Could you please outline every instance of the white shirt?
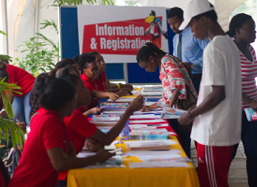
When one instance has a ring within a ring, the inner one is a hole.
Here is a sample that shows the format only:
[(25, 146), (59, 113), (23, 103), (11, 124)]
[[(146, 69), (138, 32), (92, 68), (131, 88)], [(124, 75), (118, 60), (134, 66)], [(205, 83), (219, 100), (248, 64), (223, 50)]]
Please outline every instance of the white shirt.
[(206, 47), (203, 54), (203, 71), (199, 95), (197, 103), (198, 107), (212, 91), (212, 85), (225, 85), (225, 90), (226, 98), (214, 108), (196, 117), (194, 121), (191, 134), (191, 138), (203, 145), (216, 146), (229, 146), (240, 142), (241, 136), (241, 105), (242, 100), (241, 75), (240, 59), (238, 49), (229, 36), (220, 36), (215, 37)]

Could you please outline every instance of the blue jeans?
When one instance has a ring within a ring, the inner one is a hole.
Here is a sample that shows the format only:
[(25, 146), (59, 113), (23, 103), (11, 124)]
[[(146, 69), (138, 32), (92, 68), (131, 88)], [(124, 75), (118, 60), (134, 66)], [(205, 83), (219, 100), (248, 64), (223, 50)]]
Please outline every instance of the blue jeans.
[[(246, 117), (244, 110), (242, 113), (242, 131), (241, 138), (243, 143), (244, 149), (246, 156), (246, 166), (248, 178), (248, 181), (249, 187), (257, 187), (257, 134), (257, 121), (255, 121), (249, 122)], [(239, 143), (238, 145), (237, 143), (234, 147), (232, 158), (232, 159), (235, 157)]]
[(18, 97), (14, 96), (14, 99), (12, 104), (13, 114), (13, 119), (15, 123), (17, 120), (21, 122), (25, 122), (29, 128), (30, 122), (29, 115), (31, 108), (31, 106), (29, 104), (29, 100), (30, 92), (23, 97)]

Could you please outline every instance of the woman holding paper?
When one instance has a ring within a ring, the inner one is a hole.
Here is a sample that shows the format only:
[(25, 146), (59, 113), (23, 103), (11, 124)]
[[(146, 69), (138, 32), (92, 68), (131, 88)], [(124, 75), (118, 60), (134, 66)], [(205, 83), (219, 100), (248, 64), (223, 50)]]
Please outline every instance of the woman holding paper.
[[(157, 47), (152, 43), (147, 43), (137, 52), (137, 59), (139, 66), (149, 72), (155, 72), (158, 66), (160, 70), (160, 75), (159, 77), (162, 82), (163, 88), (163, 97), (156, 103), (149, 106), (144, 106), (143, 111), (149, 111), (156, 108), (161, 107), (171, 107), (176, 104), (177, 100), (186, 100), (188, 95), (187, 88), (194, 98), (197, 98), (197, 94), (193, 85), (191, 79), (187, 70), (181, 61), (177, 58), (163, 51)], [(187, 108), (181, 108), (185, 110)]]
[[(137, 52), (137, 61), (140, 67), (144, 69), (149, 72), (155, 72), (158, 66), (160, 70), (160, 75), (159, 77), (162, 82), (163, 88), (162, 95), (164, 96), (159, 101), (149, 106), (144, 106), (141, 111), (149, 111), (155, 109), (159, 107), (174, 107), (186, 110), (196, 104), (197, 94), (194, 87), (188, 72), (186, 68), (182, 62), (177, 58), (163, 51), (157, 47), (152, 43), (147, 43)], [(176, 121), (169, 122), (176, 133), (177, 133), (180, 138), (181, 144), (189, 158), (190, 156), (190, 132), (182, 132), (180, 125), (178, 125)]]
[[(252, 17), (246, 14), (241, 13), (233, 17), (230, 23), (229, 28), (228, 34), (232, 37), (234, 37), (234, 41), (237, 46), (239, 50), (241, 63), (241, 71), (243, 95), (242, 112), (242, 132), (241, 136), (247, 160), (247, 164), (246, 165), (248, 177), (248, 182), (250, 187), (257, 186), (257, 146), (256, 148), (257, 140), (257, 135), (256, 137), (257, 129), (257, 121), (253, 121), (249, 122), (244, 111), (245, 108), (252, 108), (253, 110), (257, 110), (257, 92), (255, 79), (257, 72), (257, 63), (256, 54), (254, 48), (249, 44), (254, 42), (256, 38), (255, 22)], [(238, 147), (238, 144), (234, 146), (233, 159), (235, 155)]]

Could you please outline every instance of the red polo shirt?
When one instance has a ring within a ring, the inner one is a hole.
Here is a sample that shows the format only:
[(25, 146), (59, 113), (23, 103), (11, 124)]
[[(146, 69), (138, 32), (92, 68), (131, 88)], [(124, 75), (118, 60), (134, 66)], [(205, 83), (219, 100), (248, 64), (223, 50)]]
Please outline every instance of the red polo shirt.
[[(83, 73), (81, 75), (82, 82), (83, 81), (85, 86), (90, 92), (91, 94), (91, 91), (96, 90), (96, 88), (93, 82)], [(98, 102), (98, 99), (97, 98), (93, 98), (93, 96), (90, 103), (87, 107), (87, 109), (90, 109), (97, 106)]]
[[(84, 145), (86, 138), (88, 138), (92, 136), (97, 130), (96, 126), (88, 121), (87, 117), (84, 116), (82, 112), (77, 109), (75, 109), (72, 115), (64, 118), (64, 122), (67, 130), (68, 135), (72, 142), (76, 151), (76, 152), (80, 152), (82, 149)], [(67, 171), (63, 171), (65, 172), (60, 172), (59, 175), (58, 180), (65, 180), (67, 175)]]
[(28, 93), (29, 93), (33, 86), (35, 79), (35, 77), (30, 74), (26, 71), (18, 67), (8, 64), (7, 67), (6, 71), (8, 72), (9, 78), (9, 83), (16, 83), (17, 85), (18, 86), (22, 88), (16, 91), (18, 91), (22, 93), (22, 95), (14, 93), (13, 94), (18, 97), (23, 97)]
[(94, 82), (95, 87), (97, 91), (101, 91), (105, 92), (106, 84), (106, 76), (105, 72), (102, 71), (101, 74), (101, 79), (99, 80), (100, 79), (95, 79)]
[(67, 145), (68, 139), (65, 126), (60, 120), (57, 112), (44, 109), (40, 109), (40, 111), (31, 119), (31, 124), (34, 124), (31, 130), (25, 143), (20, 162), (15, 171), (13, 177), (10, 182), (9, 187), (25, 186), (27, 187), (38, 186), (36, 187), (56, 186), (58, 176), (58, 172), (54, 169), (49, 157), (48, 158), (47, 150), (54, 148), (62, 148), (67, 154)]

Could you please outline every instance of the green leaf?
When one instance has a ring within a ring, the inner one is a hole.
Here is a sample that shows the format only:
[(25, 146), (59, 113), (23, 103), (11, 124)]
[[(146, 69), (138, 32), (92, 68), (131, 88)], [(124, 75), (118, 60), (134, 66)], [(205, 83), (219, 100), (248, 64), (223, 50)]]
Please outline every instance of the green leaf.
[(0, 60), (8, 61), (12, 61), (11, 58), (13, 58), (7, 55), (0, 54)]

